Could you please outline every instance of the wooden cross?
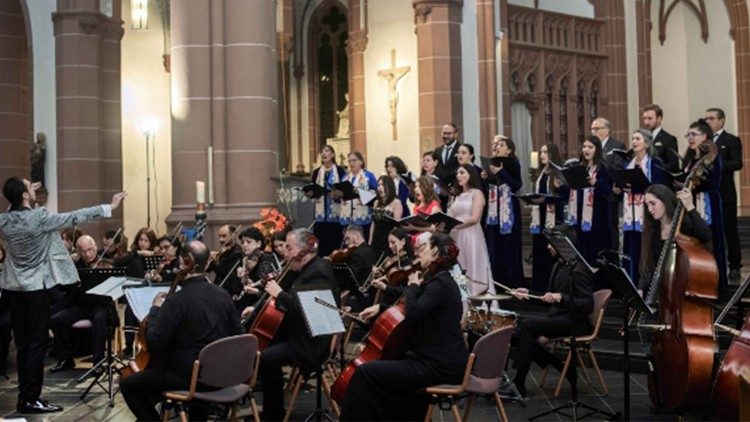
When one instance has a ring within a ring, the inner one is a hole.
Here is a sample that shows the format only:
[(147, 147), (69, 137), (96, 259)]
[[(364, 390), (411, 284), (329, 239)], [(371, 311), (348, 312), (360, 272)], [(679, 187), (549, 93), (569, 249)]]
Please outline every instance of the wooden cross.
[(396, 67), (396, 49), (391, 49), (391, 67), (388, 69), (378, 70), (378, 76), (384, 78), (388, 83), (388, 97), (390, 116), (391, 116), (390, 121), (392, 127), (393, 141), (397, 140), (397, 108), (399, 97), (397, 89), (397, 83), (404, 75), (410, 71), (410, 66)]

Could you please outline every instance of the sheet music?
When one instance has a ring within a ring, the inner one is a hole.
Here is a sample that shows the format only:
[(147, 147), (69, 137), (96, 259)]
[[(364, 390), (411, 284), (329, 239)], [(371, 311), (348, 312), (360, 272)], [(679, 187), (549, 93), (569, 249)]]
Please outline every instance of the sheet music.
[(361, 202), (361, 203), (366, 204), (373, 200), (377, 195), (376, 191), (372, 190), (368, 190), (360, 189), (359, 191), (359, 195)]
[(85, 293), (100, 296), (108, 296), (115, 300), (121, 298), (124, 294), (123, 286), (124, 287), (140, 286), (143, 282), (138, 279), (133, 279), (122, 276), (112, 276)]
[(169, 286), (157, 287), (152, 287), (143, 287), (129, 288), (125, 290), (125, 296), (131, 309), (140, 322), (148, 315), (154, 299), (159, 292), (167, 293), (169, 290)]
[(316, 297), (324, 301), (332, 304), (336, 303), (331, 290), (315, 290), (313, 291), (303, 291), (297, 293), (309, 331), (312, 337), (345, 332), (345, 328), (342, 321), (341, 317), (337, 311), (315, 302)]

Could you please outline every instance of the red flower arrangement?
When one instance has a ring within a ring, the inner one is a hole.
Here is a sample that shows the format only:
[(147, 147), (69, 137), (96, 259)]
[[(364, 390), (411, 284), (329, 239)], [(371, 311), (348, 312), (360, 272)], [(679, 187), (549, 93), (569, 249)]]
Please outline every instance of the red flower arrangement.
[(261, 220), (252, 225), (259, 230), (260, 230), (269, 243), (276, 233), (286, 230), (288, 223), (287, 218), (280, 212), (276, 209), (272, 208), (265, 208), (260, 211)]

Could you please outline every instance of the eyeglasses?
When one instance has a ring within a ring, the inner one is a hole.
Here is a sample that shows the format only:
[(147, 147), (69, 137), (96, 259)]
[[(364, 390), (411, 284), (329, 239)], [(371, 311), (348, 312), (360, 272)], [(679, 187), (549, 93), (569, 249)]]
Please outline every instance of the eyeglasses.
[(688, 139), (701, 136), (702, 135), (704, 134), (700, 132), (689, 132), (684, 135), (684, 136), (687, 140)]
[(442, 132), (442, 135), (452, 135), (456, 133), (457, 132)]
[(591, 127), (591, 132), (597, 132), (597, 131), (605, 129), (604, 127)]

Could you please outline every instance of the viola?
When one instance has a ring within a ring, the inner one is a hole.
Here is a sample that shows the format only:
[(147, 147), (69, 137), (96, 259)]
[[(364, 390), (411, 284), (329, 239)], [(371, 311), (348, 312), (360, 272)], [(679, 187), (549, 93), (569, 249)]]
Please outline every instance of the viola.
[(417, 261), (410, 266), (406, 269), (397, 269), (390, 272), (387, 277), (387, 284), (390, 286), (402, 286), (407, 284), (410, 275), (417, 272), (422, 271), (421, 264)]

